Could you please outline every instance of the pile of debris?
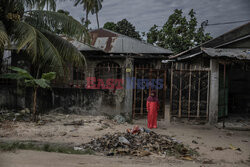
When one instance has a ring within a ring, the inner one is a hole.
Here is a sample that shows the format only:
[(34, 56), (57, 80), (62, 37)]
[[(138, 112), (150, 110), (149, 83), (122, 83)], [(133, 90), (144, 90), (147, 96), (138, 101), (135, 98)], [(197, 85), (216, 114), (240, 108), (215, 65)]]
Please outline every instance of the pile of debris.
[(21, 110), (17, 112), (16, 110), (1, 109), (0, 112), (0, 122), (8, 120), (9, 121), (30, 121), (30, 111), (27, 107), (26, 109)]
[(192, 157), (196, 152), (193, 150), (186, 147), (181, 143), (170, 137), (165, 135), (161, 135), (147, 129), (141, 128), (142, 129), (136, 128), (132, 130), (128, 130), (124, 133), (107, 134), (102, 137), (94, 139), (90, 142), (82, 145), (82, 149), (90, 149), (96, 152), (100, 152), (105, 154), (109, 156), (116, 155), (126, 155), (143, 156), (147, 156), (151, 154), (156, 154), (161, 156), (164, 155), (173, 155), (181, 157)]

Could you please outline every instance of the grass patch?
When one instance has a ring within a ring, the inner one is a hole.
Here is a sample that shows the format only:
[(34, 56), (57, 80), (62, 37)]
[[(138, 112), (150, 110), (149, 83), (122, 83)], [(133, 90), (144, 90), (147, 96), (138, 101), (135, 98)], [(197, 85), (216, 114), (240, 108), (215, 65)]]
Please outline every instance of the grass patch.
[(31, 150), (38, 151), (53, 152), (69, 154), (78, 154), (87, 155), (85, 154), (91, 155), (95, 154), (95, 152), (91, 150), (87, 149), (88, 150), (74, 150), (74, 148), (72, 147), (63, 146), (59, 145), (51, 144), (40, 144), (36, 143), (36, 144), (31, 143), (13, 142), (12, 143), (8, 142), (9, 143), (0, 142), (0, 151), (15, 151), (20, 149), (21, 150)]

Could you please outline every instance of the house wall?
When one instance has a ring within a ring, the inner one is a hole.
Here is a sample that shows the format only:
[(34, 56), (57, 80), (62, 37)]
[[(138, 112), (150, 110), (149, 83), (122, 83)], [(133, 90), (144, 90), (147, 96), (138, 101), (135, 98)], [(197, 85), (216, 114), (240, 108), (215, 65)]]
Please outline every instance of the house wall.
[[(77, 110), (77, 112), (85, 113), (95, 115), (101, 115), (105, 114), (112, 115), (116, 115), (121, 113), (130, 118), (131, 118), (133, 101), (133, 89), (126, 89), (126, 77), (134, 77), (134, 58), (131, 59), (132, 55), (128, 56), (115, 57), (109, 56), (105, 56), (102, 58), (96, 56), (95, 54), (92, 58), (89, 54), (87, 57), (86, 55), (87, 68), (76, 68), (82, 72), (80, 79), (76, 80), (74, 79), (73, 74), (74, 67), (69, 65), (70, 71), (64, 79), (59, 79), (52, 83), (53, 90), (43, 90), (39, 89), (37, 101), (38, 111), (43, 112), (47, 112), (59, 108), (63, 109), (66, 112), (73, 112)], [(110, 61), (115, 63), (119, 65), (121, 76), (122, 77), (118, 79), (123, 79), (124, 83), (123, 89), (86, 89), (86, 79), (89, 77), (95, 77), (96, 67), (99, 63), (106, 61)], [(17, 89), (16, 85), (10, 88), (6, 89), (7, 85), (1, 85), (0, 92), (0, 108), (7, 108), (12, 109), (19, 110), (32, 107), (32, 89), (27, 89), (23, 90), (22, 88)], [(157, 59), (153, 59), (149, 61), (153, 66), (155, 68), (160, 68), (161, 64), (161, 60)], [(148, 62), (147, 58), (140, 58), (139, 64), (141, 63)]]
[[(124, 108), (124, 101), (120, 99), (121, 93), (110, 94), (110, 93), (104, 90), (93, 90), (73, 88), (53, 88), (52, 90), (44, 89), (39, 89), (37, 99), (37, 108), (39, 112), (44, 113), (48, 112), (55, 109), (60, 109), (67, 113), (72, 113), (72, 112), (80, 114), (101, 115), (115, 115), (119, 114), (123, 112), (120, 108)], [(32, 108), (33, 101), (32, 100), (32, 88), (27, 88), (22, 94), (18, 93), (18, 89), (15, 87), (0, 87), (0, 109), (6, 108), (7, 109), (12, 109), (17, 111), (21, 110), (25, 108)]]

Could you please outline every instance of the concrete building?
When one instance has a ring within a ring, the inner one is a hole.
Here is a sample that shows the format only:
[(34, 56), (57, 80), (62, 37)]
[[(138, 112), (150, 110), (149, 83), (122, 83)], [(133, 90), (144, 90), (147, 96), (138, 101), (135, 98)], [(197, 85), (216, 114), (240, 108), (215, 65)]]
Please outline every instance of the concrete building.
[(212, 124), (216, 123), (220, 119), (237, 116), (241, 116), (245, 117), (250, 115), (250, 22), (230, 31), (199, 46), (170, 57), (170, 61), (174, 61), (172, 68), (171, 111), (171, 116), (193, 118), (205, 118)]
[[(98, 29), (90, 32), (91, 38), (91, 43), (87, 44), (71, 39), (63, 37), (74, 45), (85, 57), (86, 66), (84, 67), (71, 66), (70, 64), (63, 68), (67, 68), (69, 72), (65, 74), (63, 79), (56, 80), (53, 85), (53, 91), (40, 90), (38, 94), (38, 102), (39, 106), (43, 106), (41, 110), (54, 109), (60, 107), (66, 110), (86, 112), (95, 115), (105, 114), (112, 115), (116, 115), (122, 113), (128, 117), (132, 116), (133, 103), (136, 97), (134, 96), (135, 92), (133, 88), (127, 88), (127, 85), (134, 84), (132, 79), (135, 75), (135, 68), (160, 69), (161, 67), (161, 61), (168, 58), (172, 52), (166, 49), (160, 48), (136, 39), (131, 38), (105, 29)], [(17, 108), (21, 108), (30, 107), (31, 103), (31, 99), (28, 98), (29, 93), (26, 93), (27, 98), (22, 95), (22, 104), (16, 103), (14, 99), (10, 101), (7, 98), (0, 101), (0, 106), (6, 106), (6, 107), (17, 104)], [(17, 96), (15, 92), (9, 93), (8, 88), (2, 91), (3, 94), (12, 94), (9, 96)], [(140, 104), (138, 111), (144, 108), (144, 104)], [(139, 98), (142, 97), (140, 92)], [(145, 90), (141, 90), (142, 94)], [(145, 97), (141, 100), (145, 100), (146, 94)]]

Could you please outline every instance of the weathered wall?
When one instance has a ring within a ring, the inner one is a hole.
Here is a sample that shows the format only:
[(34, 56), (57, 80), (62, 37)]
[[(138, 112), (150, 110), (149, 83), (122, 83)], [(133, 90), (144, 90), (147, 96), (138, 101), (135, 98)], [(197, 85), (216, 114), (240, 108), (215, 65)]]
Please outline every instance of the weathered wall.
[(210, 65), (211, 70), (210, 85), (210, 91), (209, 96), (210, 94), (209, 107), (209, 123), (212, 124), (216, 124), (214, 123), (218, 122), (218, 110), (219, 92), (219, 64), (216, 60), (212, 59), (211, 58)]
[(16, 95), (17, 91), (16, 87), (7, 86), (5, 87), (1, 86), (0, 89), (0, 108), (16, 108), (17, 106), (17, 101), (16, 97), (17, 97)]
[[(124, 108), (124, 99), (121, 94), (122, 93), (117, 92), (113, 93), (105, 90), (92, 90), (72, 88), (53, 88), (53, 90), (49, 90), (39, 89), (38, 93), (37, 102), (37, 106), (38, 111), (44, 113), (59, 108), (64, 111), (69, 113), (72, 112), (81, 114), (102, 115), (116, 115), (122, 113), (122, 108)], [(28, 87), (23, 95), (17, 94), (17, 90), (16, 87), (0, 87), (0, 108), (5, 108), (19, 110), (23, 108), (32, 108), (32, 89)], [(21, 98), (25, 105), (20, 104), (20, 100)]]

